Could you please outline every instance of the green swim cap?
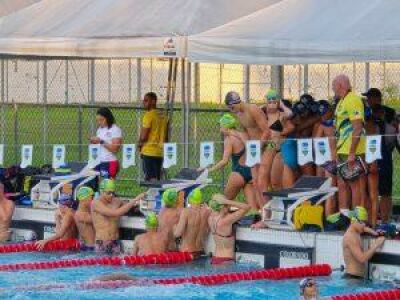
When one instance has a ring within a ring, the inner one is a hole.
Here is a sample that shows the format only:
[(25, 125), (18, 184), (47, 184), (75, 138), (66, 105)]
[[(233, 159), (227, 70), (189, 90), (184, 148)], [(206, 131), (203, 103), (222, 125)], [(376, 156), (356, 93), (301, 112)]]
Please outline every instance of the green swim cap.
[(190, 204), (197, 205), (201, 205), (203, 201), (202, 200), (202, 194), (201, 189), (197, 188), (193, 189), (188, 196), (188, 200)]
[(219, 123), (221, 127), (229, 129), (233, 129), (237, 127), (238, 123), (236, 118), (230, 114), (228, 113), (226, 113), (220, 118)]
[(162, 195), (162, 201), (164, 206), (167, 207), (174, 207), (176, 204), (178, 193), (176, 189), (175, 188), (171, 188), (165, 190)]
[(115, 181), (111, 179), (103, 179), (100, 184), (100, 191), (103, 192), (115, 192)]
[(152, 212), (148, 214), (145, 220), (145, 225), (147, 229), (156, 229), (158, 226), (158, 220), (157, 215), (153, 212)]
[(367, 210), (363, 207), (362, 206), (358, 206), (354, 208), (354, 217), (358, 220), (362, 222), (367, 222), (368, 220), (368, 214)]
[(93, 196), (94, 194), (94, 193), (93, 189), (89, 187), (84, 186), (80, 188), (79, 189), (77, 193), (77, 200), (79, 201), (86, 200)]
[(279, 95), (277, 91), (273, 89), (271, 89), (266, 93), (265, 98), (267, 101), (278, 100), (279, 100)]

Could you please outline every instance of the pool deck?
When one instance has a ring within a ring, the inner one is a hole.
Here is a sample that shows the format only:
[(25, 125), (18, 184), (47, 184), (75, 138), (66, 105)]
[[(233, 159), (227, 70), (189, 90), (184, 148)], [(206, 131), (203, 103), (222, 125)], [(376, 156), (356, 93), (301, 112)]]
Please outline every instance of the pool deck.
[[(316, 233), (292, 231), (285, 229), (253, 229), (243, 226), (238, 226), (236, 233), (237, 260), (242, 261), (255, 262), (266, 268), (306, 265), (317, 263), (328, 263), (335, 269), (341, 267), (344, 263), (342, 249), (343, 232), (328, 232)], [(13, 217), (12, 228), (14, 229), (12, 237), (14, 241), (22, 241), (27, 233), (34, 231), (38, 238), (42, 238), (52, 234), (55, 226), (54, 221), (54, 211), (50, 209), (44, 209), (17, 207)], [(382, 248), (372, 259), (369, 265), (369, 272), (370, 278), (387, 280), (400, 279), (400, 240), (387, 240)], [(125, 250), (131, 249), (133, 240), (136, 235), (144, 232), (144, 218), (138, 217), (125, 216), (121, 218), (120, 234)], [(209, 236), (206, 248), (207, 252), (212, 252), (213, 242)], [(371, 238), (365, 237), (364, 242), (365, 247), (374, 242)]]

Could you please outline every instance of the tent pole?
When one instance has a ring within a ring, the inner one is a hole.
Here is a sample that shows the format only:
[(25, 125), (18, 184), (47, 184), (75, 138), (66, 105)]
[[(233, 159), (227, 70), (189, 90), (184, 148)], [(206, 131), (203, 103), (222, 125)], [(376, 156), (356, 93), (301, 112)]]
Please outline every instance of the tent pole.
[(274, 65), (272, 66), (271, 67), (271, 88), (277, 90), (279, 94), (283, 97), (284, 97), (284, 66), (280, 65)]
[[(196, 110), (198, 108), (198, 104), (200, 100), (201, 93), (200, 92), (200, 67), (199, 63), (194, 63), (194, 98), (195, 106)], [(194, 156), (198, 158), (198, 153), (197, 132), (197, 113), (194, 114), (193, 123), (194, 121), (193, 128), (193, 134), (192, 141), (194, 141)]]
[(4, 108), (5, 100), (5, 67), (4, 60), (2, 57), (0, 64), (0, 87), (1, 107), (1, 135), (2, 133), (1, 139), (1, 143), (4, 144), (5, 142), (5, 106)]
[(243, 84), (244, 82), (243, 91), (243, 98), (245, 102), (250, 102), (250, 65), (246, 64), (244, 65), (243, 66)]
[(65, 104), (68, 104), (69, 100), (69, 64), (67, 59), (65, 59)]
[(309, 81), (308, 76), (309, 75), (308, 68), (308, 64), (304, 64), (306, 65), (303, 65), (304, 69), (303, 82), (303, 87), (304, 93), (308, 93), (308, 88), (309, 84), (308, 79)]
[[(185, 168), (189, 167), (189, 111), (190, 107), (191, 89), (191, 63), (186, 61), (182, 58), (182, 90), (186, 91), (181, 93), (184, 97), (182, 98), (183, 106), (183, 120), (184, 128), (183, 132), (184, 154), (184, 166)], [(185, 67), (186, 64), (186, 69)]]
[(44, 60), (43, 63), (43, 87), (42, 85), (43, 91), (43, 163), (46, 163), (46, 153), (48, 129), (48, 118), (47, 97), (48, 86), (47, 67), (47, 60)]
[(370, 63), (368, 62), (366, 63), (365, 64), (365, 91), (367, 91), (370, 87)]

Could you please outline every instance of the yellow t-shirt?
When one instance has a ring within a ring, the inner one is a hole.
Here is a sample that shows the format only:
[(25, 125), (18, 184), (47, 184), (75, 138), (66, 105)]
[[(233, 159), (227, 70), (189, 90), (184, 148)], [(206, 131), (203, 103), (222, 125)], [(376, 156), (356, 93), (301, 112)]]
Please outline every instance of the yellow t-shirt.
[(168, 118), (165, 112), (155, 109), (148, 111), (144, 114), (142, 122), (142, 128), (149, 128), (150, 130), (147, 142), (142, 146), (141, 154), (148, 156), (157, 157), (163, 157), (163, 145), (166, 139), (167, 130)]
[[(353, 127), (351, 122), (355, 120), (360, 120), (364, 121), (365, 110), (363, 102), (361, 98), (352, 92), (350, 92), (344, 98), (340, 100), (337, 106), (335, 113), (335, 126), (337, 134), (337, 154), (349, 155), (352, 139)], [(356, 155), (365, 154), (365, 132), (363, 131), (359, 142), (356, 151)]]

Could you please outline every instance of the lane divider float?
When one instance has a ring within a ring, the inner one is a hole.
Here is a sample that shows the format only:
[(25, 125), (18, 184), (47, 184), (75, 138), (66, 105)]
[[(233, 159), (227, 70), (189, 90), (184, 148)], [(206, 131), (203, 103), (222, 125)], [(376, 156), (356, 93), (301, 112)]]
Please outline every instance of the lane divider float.
[(189, 262), (193, 260), (193, 255), (187, 252), (170, 252), (166, 253), (142, 256), (128, 256), (102, 257), (82, 258), (35, 262), (28, 262), (0, 265), (0, 271), (37, 270), (65, 268), (70, 268), (88, 266), (110, 265), (111, 266), (134, 265), (170, 264), (181, 264)]
[(400, 289), (393, 289), (389, 290), (386, 290), (370, 292), (360, 293), (356, 294), (344, 295), (333, 296), (329, 299), (334, 300), (393, 300), (400, 299)]
[(145, 279), (139, 278), (135, 280), (95, 281), (89, 281), (78, 284), (53, 284), (19, 288), (19, 290), (38, 291), (44, 291), (49, 290), (70, 288), (89, 289), (108, 289), (123, 288), (131, 286), (151, 284), (162, 285), (194, 284), (210, 286), (232, 283), (242, 281), (265, 280), (276, 280), (293, 279), (306, 277), (329, 276), (332, 272), (330, 265), (324, 264), (320, 265), (314, 265), (288, 268), (262, 269), (243, 272), (224, 273), (207, 275), (161, 279)]
[[(44, 247), (43, 251), (47, 252), (56, 251), (65, 251), (80, 250), (80, 242), (76, 239), (69, 239), (67, 240), (56, 240), (48, 242)], [(0, 245), (0, 253), (9, 253), (30, 252), (38, 252), (40, 251), (34, 242), (26, 242), (24, 243), (10, 244)]]

